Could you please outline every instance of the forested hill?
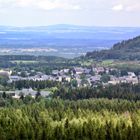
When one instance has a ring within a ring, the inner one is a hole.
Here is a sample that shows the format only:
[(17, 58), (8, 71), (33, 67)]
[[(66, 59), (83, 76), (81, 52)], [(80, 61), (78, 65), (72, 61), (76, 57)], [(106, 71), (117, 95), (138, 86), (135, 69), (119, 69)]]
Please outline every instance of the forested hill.
[(126, 40), (128, 41), (123, 41), (114, 45), (112, 49), (117, 50), (123, 50), (121, 49), (129, 50), (133, 50), (134, 48), (134, 52), (136, 50), (140, 50), (140, 36), (137, 37), (132, 39)]
[(121, 59), (126, 60), (140, 60), (140, 36), (138, 36), (138, 37), (124, 41), (118, 43), (114, 45), (111, 49), (107, 50), (97, 51), (92, 52), (88, 52), (86, 55), (87, 58), (91, 58), (99, 60), (106, 59), (118, 59), (123, 60)]

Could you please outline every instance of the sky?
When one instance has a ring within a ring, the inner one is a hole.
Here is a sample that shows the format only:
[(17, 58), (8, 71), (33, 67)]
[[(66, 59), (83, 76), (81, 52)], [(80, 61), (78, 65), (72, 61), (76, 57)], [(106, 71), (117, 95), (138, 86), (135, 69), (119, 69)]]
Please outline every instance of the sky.
[(120, 26), (127, 27), (125, 26), (133, 27), (140, 26), (140, 0), (0, 0), (0, 25), (23, 26), (44, 26), (58, 24), (73, 24), (77, 25), (94, 26)]

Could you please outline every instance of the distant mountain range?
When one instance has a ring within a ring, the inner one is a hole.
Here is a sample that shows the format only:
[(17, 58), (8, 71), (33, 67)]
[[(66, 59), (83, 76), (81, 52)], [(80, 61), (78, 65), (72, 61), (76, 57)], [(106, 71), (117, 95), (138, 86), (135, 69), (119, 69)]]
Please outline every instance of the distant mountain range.
[[(43, 26), (27, 27), (22, 27), (4, 26), (0, 26), (0, 34), (3, 35), (6, 33), (12, 36), (13, 35), (14, 37), (14, 34), (23, 35), (23, 36), (24, 38), (29, 37), (39, 37), (40, 34), (46, 38), (69, 39), (96, 39), (114, 40), (119, 40), (128, 39), (132, 37), (136, 36), (140, 34), (140, 27), (101, 27), (87, 26), (69, 25), (62, 24), (58, 25)], [(29, 36), (33, 34), (34, 32), (34, 36)], [(25, 35), (27, 36), (24, 37), (24, 34)], [(19, 38), (21, 37), (20, 35)]]
[(107, 50), (95, 51), (87, 53), (86, 56), (88, 58), (92, 58), (98, 60), (112, 59), (127, 60), (140, 60), (140, 36), (138, 36), (138, 37), (120, 42), (114, 45), (111, 49)]
[[(86, 53), (86, 52), (95, 50), (108, 49), (112, 47), (115, 43), (120, 41), (123, 40), (131, 38), (140, 34), (140, 28), (136, 27), (92, 27), (86, 26), (68, 25), (63, 24), (59, 25), (44, 26), (32, 27), (20, 27), (4, 26), (0, 26), (0, 48), (20, 49), (24, 48), (47, 48), (53, 50), (55, 49), (57, 51), (53, 51), (39, 53), (39, 54), (46, 55), (52, 55), (66, 57), (72, 57), (79, 56)], [(37, 51), (35, 54), (38, 55)], [(29, 52), (26, 53), (29, 54)]]

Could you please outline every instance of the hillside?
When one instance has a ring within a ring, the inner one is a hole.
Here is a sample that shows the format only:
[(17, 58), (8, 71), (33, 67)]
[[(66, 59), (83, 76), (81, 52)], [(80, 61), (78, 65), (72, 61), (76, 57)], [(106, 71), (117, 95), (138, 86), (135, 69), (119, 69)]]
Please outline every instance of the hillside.
[(118, 43), (114, 45), (111, 49), (107, 50), (97, 51), (92, 52), (88, 52), (86, 55), (87, 58), (92, 58), (97, 60), (110, 59), (128, 60), (140, 60), (140, 36), (138, 36), (138, 37), (124, 41)]

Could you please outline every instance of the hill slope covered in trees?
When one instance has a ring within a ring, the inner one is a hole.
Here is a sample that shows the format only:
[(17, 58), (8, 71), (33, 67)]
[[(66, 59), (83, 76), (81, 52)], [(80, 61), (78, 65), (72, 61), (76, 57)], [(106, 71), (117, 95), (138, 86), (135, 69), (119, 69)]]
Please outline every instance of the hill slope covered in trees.
[(140, 36), (138, 36), (138, 37), (124, 41), (118, 43), (114, 45), (111, 49), (107, 50), (97, 51), (92, 52), (88, 52), (86, 55), (87, 58), (91, 58), (99, 60), (108, 59), (112, 59), (127, 60), (140, 60)]

